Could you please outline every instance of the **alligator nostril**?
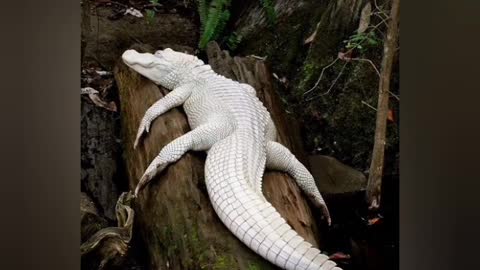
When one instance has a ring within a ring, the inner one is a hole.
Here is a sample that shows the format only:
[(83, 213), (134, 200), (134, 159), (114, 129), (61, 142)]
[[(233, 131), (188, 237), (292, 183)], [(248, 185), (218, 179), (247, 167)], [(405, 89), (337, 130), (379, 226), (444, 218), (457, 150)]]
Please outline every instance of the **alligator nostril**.
[(122, 58), (125, 63), (130, 64), (134, 64), (135, 55), (138, 53), (134, 50), (129, 49), (131, 50), (127, 50), (122, 54)]

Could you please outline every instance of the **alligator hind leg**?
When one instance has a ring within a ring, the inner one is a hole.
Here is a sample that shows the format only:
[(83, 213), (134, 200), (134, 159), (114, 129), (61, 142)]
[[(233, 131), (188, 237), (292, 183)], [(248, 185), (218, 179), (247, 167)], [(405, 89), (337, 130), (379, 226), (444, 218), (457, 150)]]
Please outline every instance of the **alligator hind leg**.
[(277, 142), (269, 141), (267, 144), (267, 156), (266, 167), (269, 169), (273, 169), (287, 172), (295, 180), (298, 185), (311, 200), (315, 206), (321, 209), (329, 225), (331, 222), (329, 211), (316, 185), (313, 177), (301, 162), (291, 153), (289, 149)]
[(136, 197), (141, 189), (156, 175), (168, 166), (168, 165), (177, 161), (189, 150), (200, 151), (205, 151), (218, 141), (228, 136), (233, 131), (231, 126), (228, 122), (224, 121), (222, 122), (215, 122), (202, 125), (187, 133), (182, 136), (177, 138), (165, 146), (150, 164), (147, 168), (136, 187), (134, 195)]

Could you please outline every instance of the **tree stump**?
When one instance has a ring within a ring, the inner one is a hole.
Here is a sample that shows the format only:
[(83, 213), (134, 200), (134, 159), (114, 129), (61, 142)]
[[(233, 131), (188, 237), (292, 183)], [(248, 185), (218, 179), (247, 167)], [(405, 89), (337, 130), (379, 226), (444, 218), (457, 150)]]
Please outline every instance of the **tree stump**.
[[(137, 232), (145, 242), (151, 269), (278, 269), (257, 255), (230, 233), (214, 212), (208, 196), (204, 180), (204, 169), (205, 153), (189, 152), (177, 162), (169, 166), (148, 185), (134, 203), (136, 218), (134, 229), (134, 236)], [(185, 114), (181, 108), (175, 108), (161, 116), (153, 123), (149, 134), (134, 151), (133, 144), (139, 124), (146, 110), (157, 100), (166, 94), (167, 90), (159, 87), (127, 67), (120, 60), (116, 65), (114, 71), (119, 91), (122, 120), (122, 129), (125, 145), (124, 155), (130, 188), (134, 189), (139, 179), (148, 165), (165, 145), (190, 130)], [(267, 173), (265, 177), (265, 186), (266, 196), (279, 211), (301, 235), (316, 245), (312, 215), (300, 192), (291, 179), (280, 173)], [(262, 86), (260, 92), (267, 107), (273, 114), (282, 142), (294, 141), (284, 131), (289, 122), (281, 122), (282, 111), (277, 105), (276, 97), (270, 82), (271, 78), (264, 68), (264, 64), (260, 62), (252, 66), (242, 66), (244, 77), (255, 81)], [(219, 59), (210, 58), (212, 62), (221, 63)], [(139, 51), (152, 51), (136, 46)], [(241, 62), (235, 61), (227, 65), (236, 65)]]

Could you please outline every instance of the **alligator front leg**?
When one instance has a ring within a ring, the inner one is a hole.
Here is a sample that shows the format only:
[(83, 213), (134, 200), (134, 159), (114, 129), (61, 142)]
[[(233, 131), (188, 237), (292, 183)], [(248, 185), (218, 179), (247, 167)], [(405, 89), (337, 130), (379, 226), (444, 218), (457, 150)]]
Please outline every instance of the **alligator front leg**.
[(168, 165), (177, 161), (189, 150), (200, 151), (205, 151), (209, 149), (218, 141), (227, 137), (231, 133), (232, 129), (231, 125), (227, 122), (215, 122), (202, 125), (178, 138), (177, 138), (165, 146), (150, 164), (147, 168), (136, 187), (134, 194), (135, 198), (146, 184), (152, 180), (155, 175), (156, 175), (168, 166)]
[(150, 129), (151, 123), (159, 116), (173, 108), (181, 105), (187, 100), (191, 93), (192, 89), (191, 85), (184, 85), (173, 90), (165, 96), (153, 104), (146, 112), (144, 116), (141, 121), (134, 144), (134, 150), (138, 144), (140, 139), (144, 132), (148, 133)]
[(317, 187), (314, 178), (301, 162), (291, 153), (289, 149), (277, 142), (269, 141), (267, 144), (267, 153), (266, 168), (271, 169), (280, 170), (288, 173), (296, 182), (300, 188), (304, 191), (314, 204), (317, 207), (321, 209), (329, 225), (331, 224), (331, 220), (329, 211)]

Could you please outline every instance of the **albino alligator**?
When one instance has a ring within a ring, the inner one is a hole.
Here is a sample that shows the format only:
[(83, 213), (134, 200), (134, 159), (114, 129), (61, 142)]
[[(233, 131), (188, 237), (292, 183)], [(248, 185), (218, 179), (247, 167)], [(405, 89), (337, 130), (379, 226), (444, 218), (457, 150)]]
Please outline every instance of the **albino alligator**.
[(216, 213), (230, 231), (251, 249), (272, 263), (282, 268), (291, 270), (310, 269), (340, 269), (336, 264), (296, 233), (265, 198), (262, 193), (262, 178), (265, 168), (281, 170), (289, 173), (317, 207), (321, 208), (324, 215), (330, 224), (330, 215), (323, 199), (315, 184), (312, 176), (287, 148), (276, 142), (276, 129), (270, 116), (250, 85), (237, 82), (217, 74), (195, 56), (166, 49), (151, 54), (128, 50), (123, 53), (122, 58), (126, 65), (155, 83), (172, 91), (156, 102), (148, 109), (141, 122), (134, 145), (135, 149), (144, 133), (148, 133), (153, 120), (170, 109), (182, 105), (187, 115), (191, 131), (169, 143), (150, 164), (141, 178), (135, 190), (134, 196), (158, 173), (168, 165), (179, 160), (188, 150), (207, 151), (207, 157), (205, 165), (205, 180), (209, 196)]

